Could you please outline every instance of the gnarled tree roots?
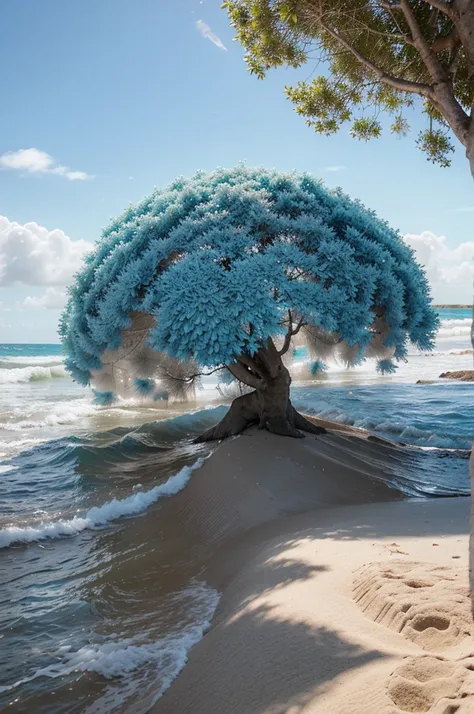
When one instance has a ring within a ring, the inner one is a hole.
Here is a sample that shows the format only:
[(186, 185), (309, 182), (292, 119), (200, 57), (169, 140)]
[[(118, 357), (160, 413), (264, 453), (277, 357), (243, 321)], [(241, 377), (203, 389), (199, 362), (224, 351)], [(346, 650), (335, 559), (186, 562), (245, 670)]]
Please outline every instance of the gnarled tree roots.
[(279, 410), (276, 404), (268, 403), (268, 396), (255, 391), (235, 399), (225, 417), (216, 425), (207, 430), (195, 439), (195, 443), (223, 439), (227, 437), (237, 435), (244, 431), (248, 426), (257, 425), (261, 429), (267, 429), (270, 433), (296, 438), (304, 438), (303, 431), (318, 435), (326, 433), (325, 429), (314, 424), (296, 411), (288, 399), (285, 410)]

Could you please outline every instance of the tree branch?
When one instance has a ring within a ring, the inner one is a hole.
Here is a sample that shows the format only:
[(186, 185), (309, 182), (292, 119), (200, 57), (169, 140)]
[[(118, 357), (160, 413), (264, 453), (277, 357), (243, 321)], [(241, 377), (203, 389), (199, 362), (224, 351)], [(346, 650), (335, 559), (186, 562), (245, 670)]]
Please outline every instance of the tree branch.
[(461, 55), (460, 53), (462, 45), (459, 42), (454, 49), (452, 55), (448, 68), (449, 73), (453, 78), (453, 82), (457, 71)]
[(419, 83), (399, 78), (386, 73), (361, 54), (354, 48), (342, 37), (321, 21), (321, 25), (326, 32), (338, 42), (382, 82), (400, 91), (417, 94), (424, 97), (431, 99), (432, 94), (432, 90), (431, 86), (423, 83)]
[(292, 332), (292, 336), (295, 336), (301, 329), (305, 324), (304, 320), (305, 319), (301, 318), (296, 327)]
[(292, 319), (291, 310), (288, 310), (288, 327), (287, 331), (282, 348), (279, 352), (279, 356), (285, 355), (288, 350), (290, 346), (291, 342), (292, 332)]
[(401, 26), (392, 10), (394, 9), (386, 2), (381, 2), (381, 6), (388, 11), (389, 14), (393, 22), (398, 29), (400, 33), (404, 34)]
[(288, 352), (291, 342), (291, 338), (297, 334), (301, 329), (305, 323), (303, 317), (299, 320), (295, 328), (293, 330), (293, 322), (292, 315), (290, 310), (288, 310), (288, 327), (287, 331), (282, 348), (278, 352), (279, 355), (282, 356)]
[(248, 386), (252, 387), (256, 389), (262, 389), (265, 383), (262, 379), (251, 374), (249, 370), (243, 365), (237, 362), (226, 366), (234, 377)]
[(167, 375), (172, 379), (183, 382), (187, 383), (191, 382), (199, 377), (206, 376), (210, 376), (215, 373), (222, 370), (224, 366), (222, 365), (217, 367), (209, 372), (198, 372), (188, 376), (184, 377), (179, 377), (174, 375), (169, 372), (169, 370), (165, 370)]
[(454, 17), (454, 13), (451, 7), (448, 3), (443, 0), (423, 0), (421, 1), (435, 8), (444, 14), (451, 19), (455, 18)]
[(393, 13), (385, 3), (381, 4), (389, 13), (394, 24), (395, 24), (399, 32), (384, 32), (376, 30), (369, 25), (358, 18), (352, 13), (345, 13), (338, 10), (338, 14), (349, 17), (351, 22), (370, 34), (392, 40), (398, 40), (412, 46), (414, 44), (410, 36), (403, 32)]
[(247, 355), (243, 354), (239, 354), (236, 358), (236, 360), (249, 369), (254, 372), (261, 377), (263, 376), (260, 371), (256, 362), (256, 361)]
[[(428, 87), (426, 93), (422, 93), (442, 115), (462, 144), (466, 146), (469, 123), (469, 118), (455, 97), (453, 87), (453, 75), (446, 70), (441, 63), (427, 41), (422, 34), (408, 0), (400, 0), (396, 3), (381, 3), (383, 7), (401, 10), (410, 30), (416, 48), (424, 64), (433, 80), (433, 85)], [(438, 9), (443, 10), (435, 1), (431, 0), (427, 3)], [(453, 11), (449, 16), (453, 21), (457, 18)], [(443, 2), (444, 11), (449, 7)]]
[(334, 346), (341, 343), (343, 340), (338, 334), (325, 332), (314, 324), (306, 324), (305, 328), (309, 336), (317, 339), (324, 344), (330, 346)]
[(411, 33), (414, 44), (421, 58), (433, 80), (433, 82), (437, 83), (449, 81), (450, 79), (448, 74), (425, 38), (422, 33), (416, 19), (408, 0), (400, 0), (399, 6), (404, 16)]
[(456, 27), (467, 60), (468, 70), (468, 77), (470, 81), (474, 76), (474, 44), (473, 40), (474, 32), (474, 3), (470, 0), (453, 0), (452, 7), (452, 20)]
[(435, 39), (431, 45), (431, 52), (438, 53), (448, 49), (453, 49), (460, 45), (459, 40), (456, 30), (455, 30), (448, 35), (440, 36)]

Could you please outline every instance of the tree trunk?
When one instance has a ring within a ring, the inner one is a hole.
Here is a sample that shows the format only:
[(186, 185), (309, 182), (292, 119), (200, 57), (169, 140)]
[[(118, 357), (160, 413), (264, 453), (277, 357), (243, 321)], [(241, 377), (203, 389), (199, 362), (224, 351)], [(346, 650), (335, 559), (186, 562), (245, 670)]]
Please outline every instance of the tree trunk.
[(474, 180), (474, 104), (471, 113), (470, 127), (468, 132), (466, 150), (466, 155), (469, 161), (470, 165), (471, 173)]
[(468, 73), (471, 80), (474, 75), (474, 5), (471, 0), (456, 0), (452, 5), (452, 9), (454, 13), (454, 20), (457, 32), (461, 41), (467, 61), (468, 67)]
[[(468, 69), (469, 81), (472, 82), (474, 75), (474, 4), (472, 0), (455, 0), (451, 3), (447, 3), (453, 13), (451, 16), (453, 20), (467, 61)], [(472, 176), (474, 179), (474, 103), (471, 108), (465, 140), (460, 139), (466, 148), (466, 155), (469, 161)], [(455, 134), (460, 138), (455, 128), (449, 122)]]
[(284, 365), (279, 354), (271, 342), (268, 349), (260, 350), (256, 357), (262, 381), (262, 387), (250, 393), (237, 398), (233, 402), (227, 414), (216, 426), (209, 429), (196, 439), (196, 443), (213, 440), (217, 440), (241, 433), (247, 427), (253, 425), (279, 435), (300, 438), (304, 436), (301, 431), (317, 434), (325, 433), (325, 429), (315, 425), (296, 411), (291, 403), (289, 394), (291, 381), (289, 371)]

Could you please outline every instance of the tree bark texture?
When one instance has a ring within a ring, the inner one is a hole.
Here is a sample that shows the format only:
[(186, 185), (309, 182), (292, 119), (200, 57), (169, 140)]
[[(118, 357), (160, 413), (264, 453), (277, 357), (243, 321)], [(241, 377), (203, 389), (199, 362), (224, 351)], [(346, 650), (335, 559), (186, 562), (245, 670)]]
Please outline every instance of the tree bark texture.
[(257, 425), (261, 429), (266, 429), (270, 432), (284, 436), (299, 438), (303, 437), (302, 431), (318, 434), (325, 433), (325, 429), (315, 425), (295, 410), (291, 403), (290, 396), (291, 377), (274, 345), (271, 341), (268, 347), (259, 351), (251, 363), (258, 372), (258, 387), (252, 392), (239, 397), (234, 400), (226, 416), (215, 426), (209, 429), (197, 438), (196, 442), (200, 442), (223, 439), (240, 433), (250, 426)]
[(467, 138), (466, 151), (466, 155), (468, 159), (470, 164), (470, 168), (473, 179), (474, 177), (474, 106), (473, 106), (471, 122)]

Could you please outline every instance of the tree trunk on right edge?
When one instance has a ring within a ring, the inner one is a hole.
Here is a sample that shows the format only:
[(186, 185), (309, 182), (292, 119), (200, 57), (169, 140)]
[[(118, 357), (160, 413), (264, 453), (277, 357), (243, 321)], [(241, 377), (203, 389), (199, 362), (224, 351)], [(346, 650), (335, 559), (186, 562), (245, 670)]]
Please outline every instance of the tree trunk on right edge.
[(470, 167), (473, 180), (474, 178), (474, 104), (471, 111), (470, 127), (468, 131), (466, 147), (466, 155), (470, 164)]

